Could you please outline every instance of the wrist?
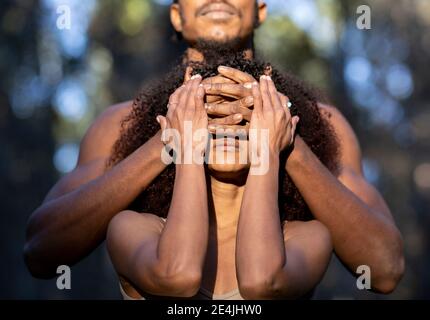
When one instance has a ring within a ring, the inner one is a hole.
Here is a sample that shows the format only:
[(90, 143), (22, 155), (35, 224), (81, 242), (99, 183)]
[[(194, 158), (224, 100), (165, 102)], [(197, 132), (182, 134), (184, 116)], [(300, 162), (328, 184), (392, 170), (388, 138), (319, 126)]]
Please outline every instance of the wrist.
[(305, 159), (307, 146), (306, 144), (301, 137), (297, 135), (292, 146), (292, 150), (290, 154), (288, 156), (286, 161), (285, 168), (287, 171), (292, 170), (302, 164)]
[(187, 179), (187, 181), (190, 179), (195, 179), (192, 181), (196, 182), (200, 180), (198, 177), (205, 177), (205, 172), (204, 165), (194, 164), (176, 164), (175, 167), (175, 179)]
[(160, 129), (150, 140), (150, 148), (149, 152), (151, 156), (159, 158), (161, 161), (161, 157), (162, 151), (165, 147), (165, 145), (161, 140), (162, 135), (162, 131)]

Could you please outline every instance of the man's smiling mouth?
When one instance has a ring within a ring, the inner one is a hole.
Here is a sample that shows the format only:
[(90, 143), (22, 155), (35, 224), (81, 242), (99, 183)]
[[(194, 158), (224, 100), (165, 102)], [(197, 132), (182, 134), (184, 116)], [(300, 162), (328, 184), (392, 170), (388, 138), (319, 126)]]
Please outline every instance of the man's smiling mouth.
[(212, 3), (203, 7), (197, 15), (202, 16), (213, 19), (227, 19), (236, 14), (236, 10), (229, 5), (228, 5), (224, 3)]

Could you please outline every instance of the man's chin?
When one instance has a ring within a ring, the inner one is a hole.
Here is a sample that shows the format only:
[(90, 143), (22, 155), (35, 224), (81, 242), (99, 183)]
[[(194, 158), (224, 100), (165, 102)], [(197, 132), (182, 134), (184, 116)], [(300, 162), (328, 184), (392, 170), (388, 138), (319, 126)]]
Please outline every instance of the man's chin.
[(243, 44), (244, 43), (242, 39), (238, 37), (230, 38), (232, 37), (218, 37), (208, 36), (206, 37), (202, 37), (197, 39), (193, 46), (197, 50), (202, 53), (207, 63), (211, 64), (222, 59), (228, 59), (235, 56), (240, 52), (246, 51)]
[(196, 41), (194, 47), (198, 50), (204, 52), (209, 50), (213, 51), (224, 50), (238, 51), (237, 50), (242, 48), (243, 44), (243, 40), (240, 37), (227, 35), (220, 31), (218, 33), (215, 31), (210, 34), (206, 35), (203, 37), (199, 37)]

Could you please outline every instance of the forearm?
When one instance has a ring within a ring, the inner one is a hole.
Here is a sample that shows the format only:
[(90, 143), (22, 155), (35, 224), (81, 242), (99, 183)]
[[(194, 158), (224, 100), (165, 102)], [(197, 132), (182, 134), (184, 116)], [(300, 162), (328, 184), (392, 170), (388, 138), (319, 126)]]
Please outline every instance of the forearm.
[(158, 254), (159, 260), (158, 267), (170, 274), (174, 276), (185, 271), (200, 274), (202, 270), (206, 253), (208, 238), (208, 217), (207, 190), (204, 165), (187, 164), (185, 165), (176, 165), (176, 173), (172, 200), (168, 215), (167, 221), (160, 238), (158, 248)]
[(248, 286), (252, 286), (256, 283), (270, 282), (277, 273), (282, 269), (286, 262), (285, 249), (283, 239), (283, 234), (280, 222), (278, 203), (278, 189), (279, 157), (271, 154), (269, 171), (264, 175), (249, 175), (247, 180), (241, 208), (237, 231), (236, 254), (236, 269), (239, 283), (246, 287), (248, 282), (253, 282)]
[(79, 260), (90, 252), (104, 239), (108, 223), (115, 214), (125, 209), (151, 182), (165, 167), (160, 158), (162, 144), (157, 136), (149, 141), (120, 163), (99, 177), (60, 197), (46, 202), (33, 213), (28, 223), (27, 236), (27, 242), (25, 252), (28, 263), (38, 265), (34, 273), (42, 275), (44, 273), (52, 273), (59, 264), (72, 264)]
[(372, 271), (372, 276), (378, 278), (380, 270), (384, 274), (387, 265), (389, 266), (393, 260), (393, 255), (399, 254), (399, 234), (393, 223), (385, 216), (364, 202), (338, 180), (319, 160), (313, 153), (303, 140), (298, 137), (293, 151), (286, 163), (286, 169), (298, 189), (315, 217), (327, 226), (331, 234), (335, 251), (354, 273), (358, 265), (368, 265)]
[(308, 222), (290, 222), (284, 230), (279, 221), (278, 190), (279, 156), (271, 156), (269, 172), (263, 176), (249, 176), (247, 181), (238, 225), (236, 251), (236, 263), (238, 280), (242, 295), (249, 299), (272, 299), (299, 298), (311, 290), (321, 280), (330, 259), (332, 247), (329, 232), (322, 224), (316, 221)]

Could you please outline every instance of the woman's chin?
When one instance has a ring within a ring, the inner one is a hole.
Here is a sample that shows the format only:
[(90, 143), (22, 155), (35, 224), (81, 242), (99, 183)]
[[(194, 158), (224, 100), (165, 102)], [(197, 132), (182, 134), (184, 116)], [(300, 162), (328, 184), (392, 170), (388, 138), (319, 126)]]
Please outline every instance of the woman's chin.
[(249, 169), (249, 164), (243, 164), (237, 163), (231, 164), (211, 163), (209, 163), (207, 167), (210, 172), (216, 175), (216, 174), (220, 174), (227, 175), (225, 174), (234, 175), (238, 175)]

